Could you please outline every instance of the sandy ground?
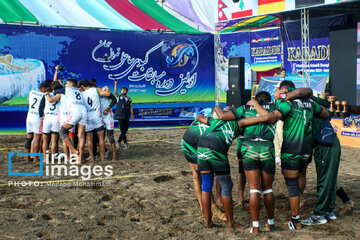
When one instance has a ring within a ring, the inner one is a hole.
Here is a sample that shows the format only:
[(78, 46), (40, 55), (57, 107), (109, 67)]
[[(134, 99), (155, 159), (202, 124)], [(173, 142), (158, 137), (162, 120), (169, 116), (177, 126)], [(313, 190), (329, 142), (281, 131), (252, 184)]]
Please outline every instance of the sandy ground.
[[(227, 231), (223, 222), (216, 222), (218, 226), (210, 230), (205, 230), (202, 215), (193, 192), (191, 172), (180, 148), (180, 140), (186, 129), (174, 129), (170, 130), (133, 130), (129, 132), (130, 149), (119, 151), (119, 158), (118, 162), (94, 163), (104, 165), (112, 165), (114, 169), (113, 176), (117, 177), (106, 181), (101, 180), (91, 181), (85, 186), (75, 186), (76, 181), (63, 182), (66, 186), (49, 186), (46, 181), (73, 179), (75, 177), (30, 177), (8, 176), (8, 153), (16, 149), (22, 152), (24, 143), (24, 136), (0, 136), (0, 239), (207, 239), (251, 239), (255, 237), (244, 231)], [(270, 233), (262, 232), (257, 238), (266, 239), (360, 239), (360, 163), (360, 148), (343, 147), (340, 170), (340, 179), (344, 187), (356, 204), (352, 212), (324, 225), (308, 227), (296, 232), (277, 230)], [(287, 191), (278, 168), (273, 189), (276, 201), (275, 224), (278, 227), (287, 220), (290, 214), (287, 198)], [(308, 181), (305, 197), (307, 201), (301, 214), (303, 219), (309, 215), (316, 201), (316, 180), (314, 162), (308, 170)], [(29, 172), (39, 170), (39, 164), (27, 163), (22, 159), (16, 159), (12, 163), (13, 172)], [(239, 207), (234, 210), (235, 219), (243, 224), (250, 226), (250, 215), (248, 201), (244, 207)], [(235, 183), (237, 174), (236, 140), (229, 152), (232, 169), (232, 178)], [(45, 181), (39, 186), (8, 186), (8, 181)], [(260, 228), (264, 229), (265, 220), (264, 209), (262, 207)], [(341, 200), (337, 197), (335, 213), (339, 212), (342, 206)], [(238, 197), (235, 186), (233, 193), (235, 202)], [(248, 200), (248, 187), (245, 195)], [(90, 186), (95, 183), (102, 186)]]

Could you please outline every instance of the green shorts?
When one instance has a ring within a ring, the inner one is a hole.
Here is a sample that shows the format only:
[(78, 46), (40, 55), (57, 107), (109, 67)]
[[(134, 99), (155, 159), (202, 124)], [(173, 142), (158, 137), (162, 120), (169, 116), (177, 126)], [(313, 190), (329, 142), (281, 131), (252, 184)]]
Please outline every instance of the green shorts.
[(218, 152), (208, 148), (198, 147), (197, 152), (198, 170), (201, 171), (206, 171), (210, 170), (216, 174), (217, 175), (223, 175), (230, 174), (230, 168), (228, 159), (227, 155)]
[(305, 154), (301, 155), (295, 154), (286, 153), (282, 153), (281, 156), (281, 166), (283, 169), (290, 170), (297, 170), (301, 171), (307, 163), (310, 154)]
[(258, 141), (244, 140), (241, 150), (243, 159), (243, 168), (246, 170), (256, 170), (260, 169), (268, 173), (275, 173), (275, 166), (274, 147), (273, 142), (267, 141)]
[(189, 144), (185, 141), (182, 138), (181, 143), (181, 145), (183, 153), (184, 153), (185, 157), (188, 162), (193, 164), (197, 164), (197, 149)]
[(243, 136), (241, 136), (237, 138), (237, 157), (238, 159), (242, 159), (242, 155), (241, 150), (243, 143), (244, 139)]

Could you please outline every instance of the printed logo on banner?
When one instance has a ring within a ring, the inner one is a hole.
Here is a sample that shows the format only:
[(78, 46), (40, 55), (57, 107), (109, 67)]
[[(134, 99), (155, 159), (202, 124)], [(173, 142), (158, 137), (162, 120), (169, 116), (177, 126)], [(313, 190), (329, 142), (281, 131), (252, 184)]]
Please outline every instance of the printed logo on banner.
[[(162, 96), (169, 96), (176, 93), (185, 94), (187, 90), (193, 88), (197, 81), (197, 73), (195, 70), (198, 64), (199, 58), (198, 48), (192, 40), (188, 38), (182, 38), (178, 37), (168, 41), (162, 41), (147, 51), (144, 56), (132, 56), (118, 46), (114, 52), (111, 41), (104, 40), (100, 40), (98, 45), (92, 50), (92, 57), (95, 61), (103, 64), (103, 68), (111, 73), (107, 77), (112, 80), (119, 79), (127, 79), (131, 82), (137, 82), (144, 81), (155, 87), (155, 95)], [(150, 57), (159, 53), (160, 63), (163, 71), (159, 72), (151, 64)]]

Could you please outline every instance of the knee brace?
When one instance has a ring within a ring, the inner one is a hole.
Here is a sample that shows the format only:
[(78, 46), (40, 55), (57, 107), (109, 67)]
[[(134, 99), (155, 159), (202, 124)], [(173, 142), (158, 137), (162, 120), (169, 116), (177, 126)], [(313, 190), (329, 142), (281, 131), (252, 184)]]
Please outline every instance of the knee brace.
[(206, 174), (201, 174), (202, 182), (202, 191), (210, 193), (212, 192), (213, 182), (214, 178), (214, 174), (213, 173), (210, 173)]
[(260, 195), (261, 191), (257, 189), (250, 189), (250, 194), (254, 194), (255, 192), (255, 194), (259, 193)]
[(243, 162), (241, 161), (237, 162), (239, 163), (239, 173), (245, 175), (245, 174), (243, 166)]
[(107, 135), (110, 143), (113, 144), (115, 144), (114, 135), (114, 130), (106, 130)]
[(272, 189), (268, 189), (263, 191), (263, 195), (271, 193), (273, 193), (273, 190)]
[(69, 137), (69, 130), (63, 126), (62, 126), (60, 130), (60, 135), (62, 139), (67, 139), (65, 138)]
[(31, 147), (31, 143), (33, 139), (33, 137), (29, 138), (28, 137), (25, 144), (25, 148), (30, 149)]
[(286, 178), (285, 176), (285, 180), (287, 187), (289, 195), (289, 197), (295, 197), (299, 196), (299, 177), (293, 178)]
[(231, 197), (232, 196), (232, 192), (233, 184), (230, 175), (225, 175), (217, 177), (219, 182), (220, 182), (221, 188), (222, 189), (221, 194), (223, 196)]

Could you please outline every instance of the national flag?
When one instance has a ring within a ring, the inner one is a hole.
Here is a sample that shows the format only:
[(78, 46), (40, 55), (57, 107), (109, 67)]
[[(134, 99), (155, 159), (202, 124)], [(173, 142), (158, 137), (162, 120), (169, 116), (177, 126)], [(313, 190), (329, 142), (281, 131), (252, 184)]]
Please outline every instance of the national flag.
[(253, 14), (253, 1), (251, 0), (241, 0), (238, 2), (233, 4), (232, 7), (232, 19), (247, 17), (252, 16)]
[(263, 14), (277, 12), (285, 11), (285, 0), (258, 0), (258, 14)]
[(225, 8), (229, 8), (228, 7), (224, 2), (223, 0), (218, 0), (218, 19), (219, 21), (223, 21), (228, 20), (228, 19), (223, 9)]

